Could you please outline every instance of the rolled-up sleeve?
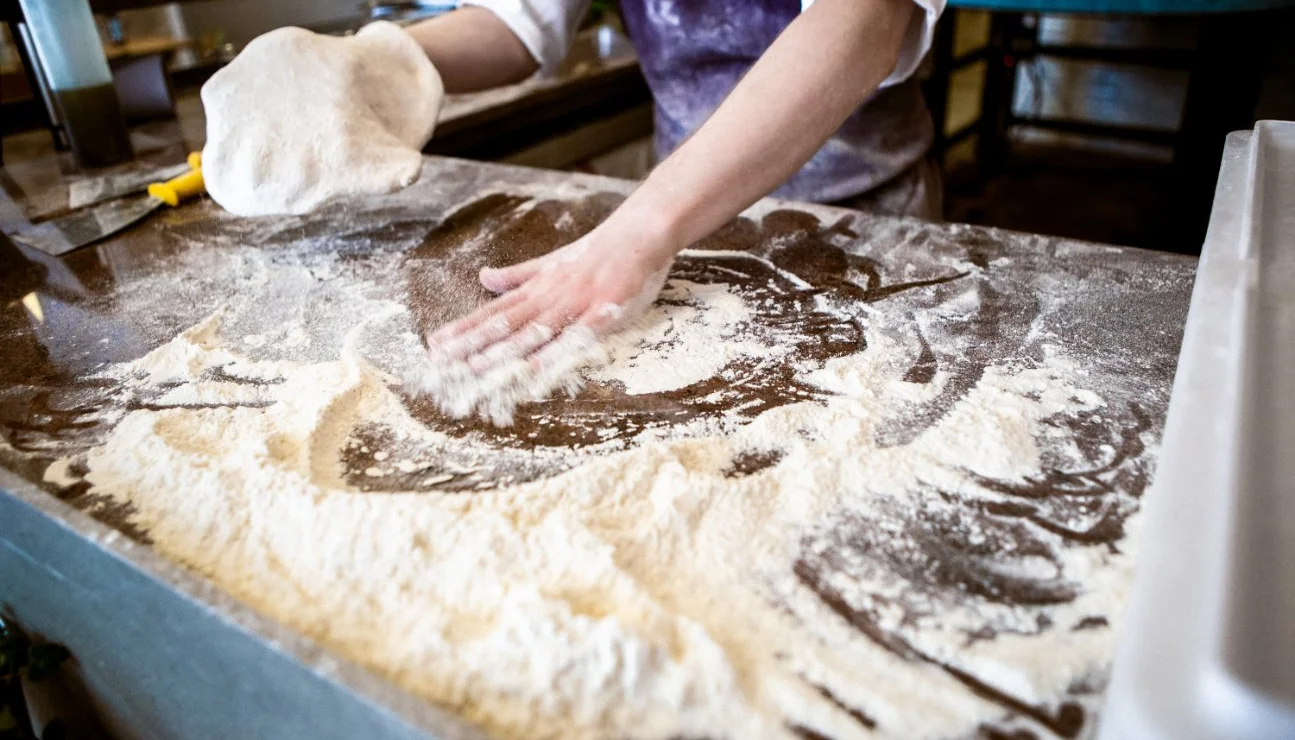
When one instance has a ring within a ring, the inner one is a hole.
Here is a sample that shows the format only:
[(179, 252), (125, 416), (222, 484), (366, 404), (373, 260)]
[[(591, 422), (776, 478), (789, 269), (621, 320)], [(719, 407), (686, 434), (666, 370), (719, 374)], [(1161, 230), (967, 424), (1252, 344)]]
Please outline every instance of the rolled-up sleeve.
[(540, 74), (548, 76), (555, 72), (567, 54), (579, 24), (589, 6), (589, 0), (463, 0), (460, 5), (481, 7), (491, 11), (513, 32), (527, 49), (540, 67)]
[(906, 33), (905, 41), (901, 48), (896, 67), (883, 83), (882, 87), (891, 86), (905, 81), (915, 73), (932, 44), (936, 25), (946, 6), (946, 0), (912, 0), (918, 7), (918, 11), (914, 14)]

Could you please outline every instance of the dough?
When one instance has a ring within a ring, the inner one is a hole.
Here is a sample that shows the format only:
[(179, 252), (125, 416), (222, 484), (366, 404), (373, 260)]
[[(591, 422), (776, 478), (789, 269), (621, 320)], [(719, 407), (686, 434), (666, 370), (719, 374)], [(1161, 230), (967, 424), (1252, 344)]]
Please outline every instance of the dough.
[(208, 193), (229, 212), (245, 216), (305, 213), (334, 198), (394, 192), (417, 181), (422, 167), (421, 149), (432, 134), (445, 92), (439, 74), (417, 43), (395, 24), (375, 21), (350, 37), (325, 36), (294, 27), (276, 29), (253, 40), (236, 58), (203, 86), (201, 93), (207, 119), (207, 142), (203, 154), (203, 169)]

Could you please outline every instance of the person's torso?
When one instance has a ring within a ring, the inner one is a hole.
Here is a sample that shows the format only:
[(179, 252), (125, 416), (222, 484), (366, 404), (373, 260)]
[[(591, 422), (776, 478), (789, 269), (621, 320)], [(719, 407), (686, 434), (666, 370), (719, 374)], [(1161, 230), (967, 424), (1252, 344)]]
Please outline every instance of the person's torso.
[[(667, 156), (706, 120), (765, 50), (801, 11), (801, 0), (620, 0), (620, 9), (656, 102), (656, 156)], [(916, 78), (881, 91), (850, 116), (810, 162), (772, 194), (779, 197), (826, 202), (854, 197), (888, 182), (910, 168), (926, 154), (932, 138), (932, 124)]]

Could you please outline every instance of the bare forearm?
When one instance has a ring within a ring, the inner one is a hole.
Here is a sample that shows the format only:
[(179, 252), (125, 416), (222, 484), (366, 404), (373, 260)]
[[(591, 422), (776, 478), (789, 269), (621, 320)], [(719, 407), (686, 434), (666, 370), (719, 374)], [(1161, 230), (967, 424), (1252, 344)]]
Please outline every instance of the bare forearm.
[(678, 250), (707, 235), (776, 187), (804, 165), (851, 113), (876, 90), (893, 69), (915, 7), (911, 0), (818, 0), (784, 31), (713, 115), (688, 141), (656, 168), (615, 217), (644, 228), (667, 230), (661, 241)]
[[(550, 254), (501, 269), (483, 268), (480, 282), (503, 296), (428, 336), (435, 363), (447, 369), (438, 378), (461, 377), (465, 366), (476, 377), (502, 371), (501, 366), (554, 367), (554, 351), (616, 330), (644, 313), (665, 282), (671, 261), (679, 250), (716, 229), (801, 167), (855, 108), (873, 92), (894, 67), (915, 7), (911, 0), (819, 0), (787, 28), (705, 125), (673, 155), (663, 162), (614, 214), (586, 236)], [(551, 340), (557, 330), (564, 338)]]
[(418, 42), (440, 73), (448, 93), (472, 92), (519, 82), (535, 72), (539, 67), (529, 52), (513, 32), (492, 12), (483, 8), (468, 6), (410, 26), (405, 30)]

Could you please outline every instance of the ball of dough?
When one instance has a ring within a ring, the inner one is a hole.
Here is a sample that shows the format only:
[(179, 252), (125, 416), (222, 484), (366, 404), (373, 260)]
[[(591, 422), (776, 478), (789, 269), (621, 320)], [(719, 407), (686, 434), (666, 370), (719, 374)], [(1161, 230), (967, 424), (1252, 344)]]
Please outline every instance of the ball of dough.
[(417, 181), (422, 167), (421, 149), (431, 137), (445, 92), (439, 75), (418, 44), (393, 23), (374, 22), (350, 37), (323, 36), (295, 27), (276, 29), (253, 40), (231, 63), (211, 77), (200, 91), (207, 118), (207, 142), (203, 152), (203, 171), (208, 193), (223, 208), (237, 215), (302, 214), (338, 197), (391, 193)]

